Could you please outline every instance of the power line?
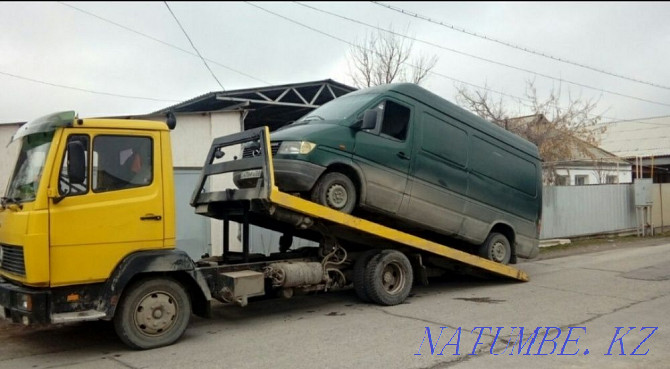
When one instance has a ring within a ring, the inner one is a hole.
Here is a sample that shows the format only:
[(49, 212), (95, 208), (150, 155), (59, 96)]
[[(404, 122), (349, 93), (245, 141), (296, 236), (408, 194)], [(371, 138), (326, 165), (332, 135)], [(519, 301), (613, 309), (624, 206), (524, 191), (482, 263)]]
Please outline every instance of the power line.
[[(361, 47), (348, 41), (299, 22), (287, 17), (246, 1), (244, 2), (249, 5), (257, 8), (263, 11), (313, 31), (351, 46)], [(520, 97), (470, 83), (433, 71), (429, 71), (429, 73), (466, 85), (491, 92), (517, 100), (521, 104), (521, 101), (533, 102), (529, 99)], [(594, 117), (598, 117), (609, 119), (613, 121), (618, 120), (615, 118), (602, 116), (601, 114)], [(416, 69), (417, 66), (406, 62), (402, 62), (406, 65)], [(361, 48), (369, 52), (373, 51), (362, 46)], [(531, 107), (528, 105), (522, 104), (523, 106)], [(556, 104), (553, 105), (557, 107), (562, 108)], [(593, 117), (595, 115), (587, 114)]]
[(160, 99), (145, 97), (118, 94), (100, 91), (91, 90), (77, 87), (58, 84), (35, 79), (27, 77), (5, 72), (0, 71), (0, 74), (11, 77), (32, 82), (46, 85), (74, 90), (84, 92), (117, 97), (133, 99), (138, 99), (161, 102), (179, 102), (179, 100), (164, 99)]
[[(350, 46), (359, 47), (359, 46), (341, 38), (327, 33), (279, 14), (252, 3), (245, 1), (245, 3), (249, 5), (293, 23), (318, 33), (346, 44)], [(523, 100), (530, 101), (530, 100), (487, 88), (483, 87), (457, 79), (453, 77), (432, 71), (427, 72), (450, 80), (477, 88), (493, 92), (497, 94), (513, 98), (517, 100)], [(402, 62), (408, 66), (417, 69), (417, 66), (406, 62)], [(370, 53), (372, 50), (361, 47)]]
[(587, 85), (581, 83), (554, 77), (549, 75), (500, 62), (446, 47), (427, 41), (408, 36), (360, 21), (311, 6), (294, 1), (296, 4), (324, 13), (362, 25), (376, 29), (401, 37), (416, 41), (438, 48), (456, 53), (484, 61), (495, 64), (543, 77), (585, 88), (615, 95), (636, 100), (654, 104), (666, 106), (670, 107), (670, 104), (659, 102), (621, 93)]
[(653, 83), (607, 71), (584, 64), (557, 57), (538, 51), (528, 48), (512, 44), (489, 36), (483, 35), (439, 21), (434, 20), (426, 16), (415, 13), (376, 1), (370, 1), (379, 6), (384, 7), (397, 12), (433, 23), (463, 33), (480, 38), (529, 53), (547, 58), (564, 63), (569, 64), (611, 76), (663, 89), (670, 90), (670, 87)]
[(164, 1), (165, 6), (166, 6), (171, 14), (190, 43), (193, 48), (196, 52), (207, 68), (213, 77), (219, 85), (224, 92), (226, 90), (225, 89), (214, 73), (209, 66), (196, 47), (176, 16), (171, 9), (168, 4), (167, 1)]
[[(95, 14), (69, 4), (62, 2), (58, 3), (62, 5), (105, 22), (113, 25), (151, 40), (193, 56), (198, 57), (198, 54), (192, 52), (175, 45), (151, 36), (128, 27)], [(224, 68), (235, 73), (239, 74), (267, 85), (271, 85), (271, 83), (260, 79), (211, 59), (204, 58), (209, 62)]]

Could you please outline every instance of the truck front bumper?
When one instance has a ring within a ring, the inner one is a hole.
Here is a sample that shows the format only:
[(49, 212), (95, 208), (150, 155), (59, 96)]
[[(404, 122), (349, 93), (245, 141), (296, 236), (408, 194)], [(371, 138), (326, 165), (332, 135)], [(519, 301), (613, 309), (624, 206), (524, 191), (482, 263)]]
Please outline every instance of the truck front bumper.
[(49, 292), (34, 288), (21, 287), (10, 283), (0, 277), (0, 318), (10, 320), (17, 323), (29, 324), (36, 323), (50, 323), (48, 311)]

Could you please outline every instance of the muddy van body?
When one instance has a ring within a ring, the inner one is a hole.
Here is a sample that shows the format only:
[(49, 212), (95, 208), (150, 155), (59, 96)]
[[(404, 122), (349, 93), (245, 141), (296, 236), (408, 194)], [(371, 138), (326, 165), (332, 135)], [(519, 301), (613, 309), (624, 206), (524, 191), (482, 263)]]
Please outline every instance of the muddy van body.
[(379, 86), (353, 92), (330, 102), (311, 112), (296, 122), (273, 133), (271, 137), (276, 184), (283, 191), (296, 193), (333, 208), (347, 212), (360, 209), (415, 229), (424, 230), (467, 241), (481, 255), (502, 263), (515, 262), (517, 257), (531, 258), (537, 256), (541, 211), (541, 165), (537, 146), (475, 115), (414, 84), (402, 83)]

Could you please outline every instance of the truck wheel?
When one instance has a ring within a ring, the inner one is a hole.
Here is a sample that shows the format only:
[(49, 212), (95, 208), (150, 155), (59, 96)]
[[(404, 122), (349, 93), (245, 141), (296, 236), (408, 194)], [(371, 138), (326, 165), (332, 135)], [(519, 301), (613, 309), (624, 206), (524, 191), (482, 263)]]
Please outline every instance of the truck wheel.
[(375, 256), (381, 252), (378, 250), (367, 250), (361, 254), (355, 262), (354, 267), (353, 282), (355, 291), (360, 300), (364, 302), (371, 302), (369, 297), (366, 289), (365, 276), (365, 272), (368, 265), (371, 259)]
[(509, 240), (502, 234), (493, 232), (489, 235), (484, 243), (479, 247), (479, 255), (490, 260), (504, 264), (508, 264), (511, 258), (511, 249)]
[(319, 179), (312, 192), (311, 197), (312, 201), (342, 212), (349, 214), (355, 209), (357, 195), (355, 186), (350, 178), (343, 174), (338, 172), (332, 172), (326, 174)]
[(387, 306), (400, 304), (406, 299), (410, 292), (413, 282), (413, 274), (410, 262), (404, 254), (398, 251), (392, 250), (385, 250), (372, 258), (366, 267), (365, 280), (365, 289), (370, 300), (378, 304)]
[(171, 279), (163, 278), (141, 280), (129, 287), (117, 309), (114, 319), (115, 330), (122, 341), (129, 346), (136, 349), (149, 349), (169, 345), (173, 343), (182, 336), (189, 322), (191, 311), (190, 299), (182, 285)]

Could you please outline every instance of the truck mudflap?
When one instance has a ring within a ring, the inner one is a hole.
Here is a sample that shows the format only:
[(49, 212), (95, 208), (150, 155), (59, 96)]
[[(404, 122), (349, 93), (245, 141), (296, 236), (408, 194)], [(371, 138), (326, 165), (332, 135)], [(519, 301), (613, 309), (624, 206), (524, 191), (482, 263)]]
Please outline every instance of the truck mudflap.
[(5, 319), (10, 320), (16, 323), (22, 323), (26, 325), (34, 323), (50, 323), (50, 318), (48, 312), (48, 303), (50, 295), (49, 291), (36, 288), (23, 287), (12, 284), (0, 277), (0, 319)]
[[(282, 232), (291, 227), (300, 237), (318, 241), (325, 232), (309, 232), (317, 228), (327, 228), (329, 233), (341, 239), (378, 248), (401, 248), (411, 252), (424, 252), (440, 257), (465, 269), (471, 269), (488, 274), (520, 281), (529, 281), (528, 274), (511, 266), (505, 265), (354, 216), (341, 212), (281, 191), (275, 186), (273, 165), (269, 131), (266, 126), (214, 139), (209, 151), (196, 187), (191, 198), (191, 204), (198, 214), (224, 220), (226, 229), (230, 220), (242, 223), (245, 228), (250, 224)], [(218, 179), (224, 176), (252, 170), (261, 172), (253, 188), (220, 188), (222, 184), (234, 182), (232, 180)], [(244, 230), (243, 253), (248, 254), (248, 241)], [(245, 150), (253, 155), (242, 155)], [(229, 248), (224, 244), (224, 253)], [(224, 234), (224, 242), (228, 238)]]

